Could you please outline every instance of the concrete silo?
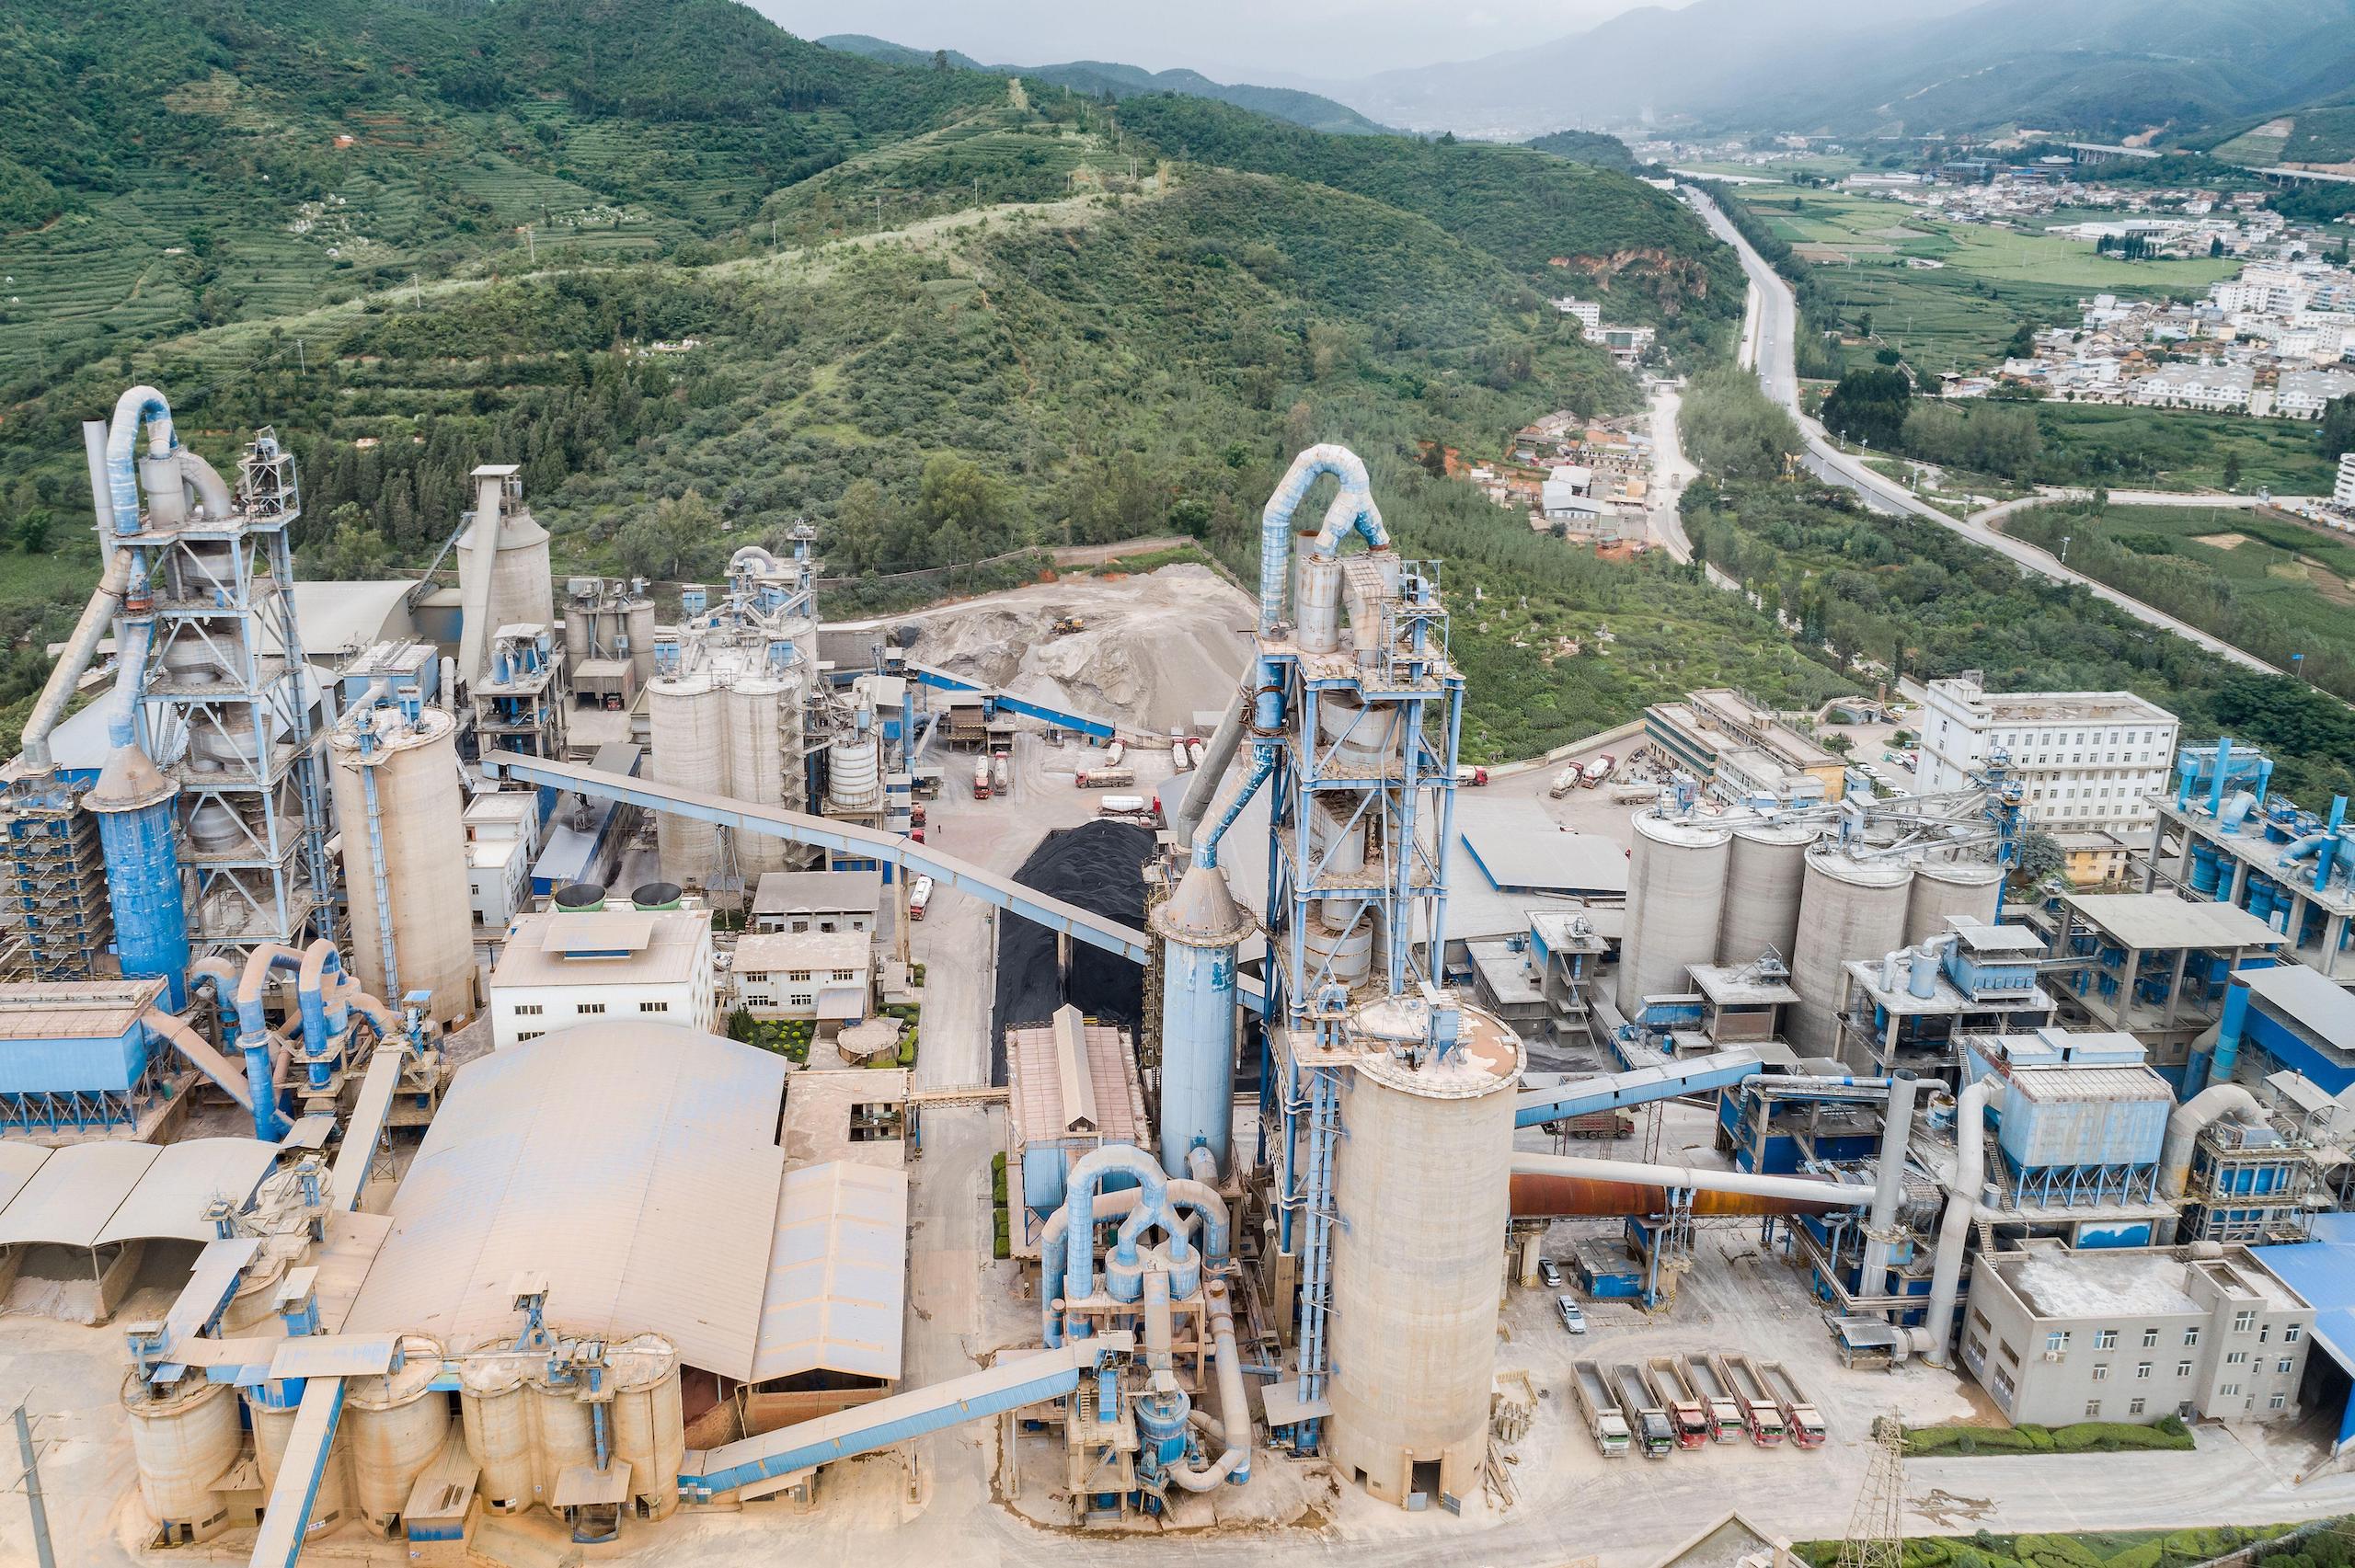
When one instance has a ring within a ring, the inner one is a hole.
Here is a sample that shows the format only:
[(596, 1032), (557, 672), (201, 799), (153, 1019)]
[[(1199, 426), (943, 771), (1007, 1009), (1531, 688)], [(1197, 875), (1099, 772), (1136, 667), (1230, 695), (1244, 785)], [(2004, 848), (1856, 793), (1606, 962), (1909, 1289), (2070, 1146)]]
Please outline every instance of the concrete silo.
[(1619, 1011), (1632, 1021), (1647, 995), (1679, 993), (1687, 990), (1686, 967), (1716, 961), (1732, 834), (1727, 829), (1706, 822), (1648, 813), (1637, 816), (1629, 876), (1629, 889), (1615, 999)]
[(525, 624), (553, 628), (557, 622), (548, 535), (524, 505), (519, 467), (512, 464), (484, 464), (472, 472), (477, 498), (471, 523), (456, 545), (461, 594), (460, 673), (471, 683), (488, 670), (490, 639), (500, 626)]
[(1913, 869), (1894, 859), (1861, 860), (1837, 847), (1819, 847), (1807, 853), (1799, 926), (1790, 967), (1799, 1002), (1786, 1013), (1789, 1044), (1804, 1054), (1834, 1055), (1839, 1046), (1838, 1014), (1845, 1001), (1844, 963), (1854, 958), (1876, 958), (1902, 944)]
[(1915, 866), (1902, 942), (1910, 946), (1947, 933), (1947, 918), (1965, 914), (1987, 924), (1994, 921), (2004, 872), (1996, 863), (1978, 857), (1947, 861), (1925, 861)]
[[(787, 643), (696, 637), (681, 644), (678, 669), (658, 676), (649, 688), (652, 750), (649, 772), (654, 779), (750, 803), (801, 810), (808, 797), (803, 769), (806, 681)], [(729, 864), (723, 864), (720, 830), (710, 824), (667, 812), (658, 818), (658, 841), (664, 880), (709, 889), (793, 864), (791, 846), (777, 838), (750, 835), (735, 836)]]
[(1812, 825), (1758, 823), (1733, 830), (1717, 946), (1718, 962), (1734, 966), (1749, 965), (1770, 948), (1788, 966), (1797, 942), (1807, 851), (1820, 834)]
[(430, 1017), (446, 1023), (475, 1012), (476, 969), (454, 716), (429, 706), (410, 714), (391, 704), (351, 708), (330, 737), (336, 816), (342, 841), (350, 902), (352, 965), (367, 991), (395, 1008), (409, 991), (431, 990)]
[[(645, 771), (656, 782), (725, 793), (727, 718), (724, 695), (708, 669), (659, 676), (647, 687), (651, 745)], [(711, 880), (718, 869), (718, 828), (707, 821), (666, 812), (658, 817), (658, 845), (662, 876), (668, 881), (702, 887)]]
[(1148, 924), (1161, 941), (1162, 987), (1159, 1130), (1162, 1164), (1171, 1175), (1187, 1175), (1189, 1150), (1205, 1147), (1222, 1172), (1227, 1169), (1232, 1127), (1237, 1021), (1236, 948), (1257, 924), (1234, 899), (1223, 874), (1212, 864), (1197, 864), (1187, 871), (1169, 898), (1153, 910)]
[[(1404, 1505), (1410, 1494), (1475, 1495), (1487, 1447), (1509, 1203), (1514, 1097), (1524, 1060), (1516, 1033), (1491, 1015), (1467, 1007), (1441, 1014), (1453, 1019), (1455, 1047), (1443, 1057), (1420, 1048), (1371, 1052), (1356, 1060), (1342, 1096), (1343, 1136), (1336, 1144), (1333, 1200), (1341, 1219), (1333, 1239), (1329, 1452), (1337, 1470), (1375, 1495)], [(1430, 1029), (1431, 1009), (1419, 998), (1396, 995), (1368, 1004), (1354, 1015), (1361, 1039), (1420, 1042)]]

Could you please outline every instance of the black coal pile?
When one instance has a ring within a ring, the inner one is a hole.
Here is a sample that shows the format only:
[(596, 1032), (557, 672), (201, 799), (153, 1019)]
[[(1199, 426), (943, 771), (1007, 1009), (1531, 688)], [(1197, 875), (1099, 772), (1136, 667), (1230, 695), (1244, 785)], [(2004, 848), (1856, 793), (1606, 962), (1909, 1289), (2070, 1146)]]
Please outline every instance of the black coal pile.
[[(993, 1083), (1005, 1082), (1004, 1038), (1006, 1028), (1043, 1024), (1066, 1001), (1090, 1015), (1134, 1030), (1142, 1017), (1143, 967), (1123, 956), (1074, 941), (1068, 979), (1059, 972), (1056, 933), (1029, 920), (1000, 914), (992, 1051)], [(1028, 887), (1133, 928), (1143, 929), (1144, 895), (1141, 869), (1154, 853), (1154, 834), (1126, 822), (1097, 821), (1050, 833), (1013, 878)]]

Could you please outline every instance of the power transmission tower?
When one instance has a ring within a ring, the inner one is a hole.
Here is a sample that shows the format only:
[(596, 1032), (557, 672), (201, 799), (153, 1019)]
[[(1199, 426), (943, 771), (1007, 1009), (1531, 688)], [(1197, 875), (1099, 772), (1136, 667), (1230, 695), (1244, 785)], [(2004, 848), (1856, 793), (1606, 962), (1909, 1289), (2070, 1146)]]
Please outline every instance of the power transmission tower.
[(1878, 1417), (1874, 1428), (1874, 1449), (1858, 1499), (1838, 1554), (1836, 1568), (1903, 1568), (1902, 1524), (1901, 1427), (1893, 1416)]

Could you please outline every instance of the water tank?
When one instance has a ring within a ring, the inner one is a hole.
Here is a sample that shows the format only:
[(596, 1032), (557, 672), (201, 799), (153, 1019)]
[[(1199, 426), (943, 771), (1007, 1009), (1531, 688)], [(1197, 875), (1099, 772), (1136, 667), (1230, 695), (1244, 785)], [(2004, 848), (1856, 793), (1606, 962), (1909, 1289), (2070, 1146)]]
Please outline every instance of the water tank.
[(201, 1371), (158, 1392), (132, 1368), (125, 1376), (120, 1397), (126, 1413), (140, 1491), (149, 1514), (162, 1526), (186, 1525), (202, 1539), (202, 1527), (223, 1510), (210, 1485), (235, 1464), (243, 1446), (237, 1400), (231, 1384), (209, 1382)]
[(511, 1514), (534, 1502), (534, 1444), (523, 1381), (523, 1359), (497, 1354), (508, 1350), (512, 1336), (500, 1336), (487, 1342), (460, 1364), (460, 1413), (468, 1451), (479, 1469), (478, 1491), (492, 1513)]
[[(396, 1008), (408, 990), (431, 990), (430, 1016), (443, 1023), (473, 1013), (477, 972), (472, 945), (472, 917), (454, 715), (439, 709), (425, 708), (410, 722), (390, 707), (348, 713), (330, 739), (336, 818), (341, 837), (350, 902), (351, 963), (368, 993)], [(387, 977), (385, 941), (387, 918), (398, 980)], [(362, 750), (362, 724), (371, 726), (370, 749)], [(373, 803), (362, 774), (373, 780)]]
[[(1361, 1477), (1368, 1492), (1403, 1506), (1411, 1491), (1476, 1497), (1487, 1448), (1509, 1194), (1514, 1099), (1523, 1060), (1518, 1036), (1494, 1016), (1468, 1008), (1461, 1013), (1461, 1048), (1455, 1058), (1417, 1069), (1388, 1054), (1361, 1058), (1342, 1098), (1342, 1136), (1335, 1143), (1334, 1203), (1348, 1223), (1335, 1228), (1333, 1242), (1329, 1453), (1341, 1477)], [(1369, 1005), (1368, 1013), (1403, 1006), (1390, 999)]]
[(636, 684), (641, 688), (652, 678), (654, 664), (655, 611), (652, 601), (641, 596), (635, 596), (624, 602), (623, 624), (628, 645), (628, 654)]
[(844, 810), (868, 810), (880, 806), (879, 738), (871, 731), (865, 734), (841, 737), (829, 747), (828, 795), (833, 807)]
[(1911, 945), (1948, 933), (1947, 918), (1966, 914), (1983, 923), (1994, 923), (2003, 869), (1990, 860), (1971, 858), (1949, 861), (1926, 861), (1915, 865), (1902, 942)]
[[(699, 670), (655, 680), (648, 689), (651, 752), (645, 764), (648, 773), (655, 782), (725, 793), (726, 697), (707, 671)], [(684, 886), (703, 887), (717, 869), (717, 829), (710, 823), (672, 812), (658, 816), (659, 854), (662, 878)]]
[[(569, 598), (564, 617), (564, 631), (568, 670), (577, 674), (583, 663), (593, 656), (598, 621), (598, 593), (593, 586), (589, 591), (574, 593)], [(576, 587), (583, 581), (594, 585), (597, 579), (575, 579)]]
[(1614, 998), (1620, 1012), (1632, 1021), (1647, 995), (1681, 993), (1688, 990), (1687, 967), (1715, 962), (1732, 834), (1725, 828), (1692, 819), (1667, 818), (1648, 812), (1636, 818), (1626, 920)]
[(341, 1421), (355, 1499), (365, 1524), (382, 1537), (395, 1531), (416, 1482), (439, 1454), (448, 1436), (451, 1412), (448, 1396), (429, 1387), (441, 1372), (441, 1345), (424, 1335), (404, 1335), (401, 1341), (402, 1366), (393, 1372), (347, 1380), (345, 1410)]
[(1789, 1043), (1803, 1055), (1835, 1055), (1839, 1049), (1838, 1014), (1846, 999), (1845, 961), (1876, 958), (1902, 945), (1913, 870), (1895, 860), (1860, 861), (1834, 847), (1820, 847), (1807, 853), (1799, 928), (1791, 961), (1792, 981), (1800, 1001), (1786, 1013)]
[[(301, 1382), (266, 1382), (247, 1389), (246, 1399), (265, 1499), (272, 1493), (297, 1417)], [(332, 1445), (316, 1487), (304, 1537), (308, 1541), (328, 1533), (350, 1517), (352, 1512), (347, 1442), (339, 1441)]]
[(607, 1376), (614, 1391), (611, 1412), (613, 1457), (630, 1465), (633, 1502), (652, 1519), (665, 1518), (677, 1507), (677, 1479), (684, 1460), (685, 1441), (678, 1362), (675, 1349), (668, 1340), (650, 1333), (607, 1347)]
[(1796, 944), (1807, 850), (1820, 834), (1810, 824), (1760, 824), (1735, 829), (1731, 839), (1717, 948), (1717, 962), (1733, 966), (1748, 965), (1771, 948), (1787, 966)]

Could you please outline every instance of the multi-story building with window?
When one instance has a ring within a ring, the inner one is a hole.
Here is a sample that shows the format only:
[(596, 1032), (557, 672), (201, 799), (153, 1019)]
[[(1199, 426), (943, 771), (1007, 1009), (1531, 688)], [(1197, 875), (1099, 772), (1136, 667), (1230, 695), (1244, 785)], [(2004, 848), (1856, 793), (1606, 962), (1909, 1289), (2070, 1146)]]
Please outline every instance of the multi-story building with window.
[(627, 1021), (644, 1024), (672, 1024), (709, 1033), (718, 1031), (712, 920), (708, 910), (555, 911), (522, 915), (513, 922), (489, 983), (494, 1047), (501, 1049), (580, 1023)]
[(2154, 818), (2154, 797), (2166, 788), (2178, 729), (2177, 717), (2140, 696), (2125, 692), (1988, 693), (1975, 673), (1930, 681), (1921, 720), (1920, 790), (1926, 795), (1964, 789), (1995, 748), (2004, 750), (2026, 788), (2026, 819), (2048, 830), (2147, 827)]
[(2245, 1247), (2225, 1248), (2219, 1256), (2179, 1258), (2173, 1249), (2068, 1249), (2056, 1242), (2039, 1242), (2024, 1252), (1982, 1255), (1974, 1269), (1962, 1327), (1962, 1361), (2013, 1422), (2059, 1425), (2089, 1420), (2147, 1424), (2166, 1417), (2257, 1420), (2293, 1420), (2315, 1312)]

